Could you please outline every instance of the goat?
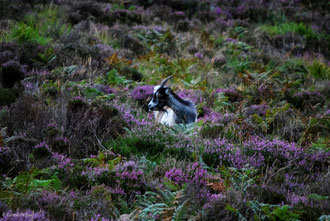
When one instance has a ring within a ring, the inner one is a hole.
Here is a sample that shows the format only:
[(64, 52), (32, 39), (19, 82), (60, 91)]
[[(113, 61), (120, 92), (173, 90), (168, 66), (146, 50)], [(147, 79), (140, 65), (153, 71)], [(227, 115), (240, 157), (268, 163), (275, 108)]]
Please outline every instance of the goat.
[(179, 97), (171, 88), (165, 86), (166, 82), (173, 76), (170, 76), (165, 79), (158, 85), (154, 87), (154, 93), (152, 98), (148, 105), (148, 109), (155, 112), (155, 117), (157, 122), (171, 126), (178, 124), (184, 123), (185, 124), (189, 124), (197, 121), (197, 113), (196, 108), (194, 103), (188, 100), (184, 100)]

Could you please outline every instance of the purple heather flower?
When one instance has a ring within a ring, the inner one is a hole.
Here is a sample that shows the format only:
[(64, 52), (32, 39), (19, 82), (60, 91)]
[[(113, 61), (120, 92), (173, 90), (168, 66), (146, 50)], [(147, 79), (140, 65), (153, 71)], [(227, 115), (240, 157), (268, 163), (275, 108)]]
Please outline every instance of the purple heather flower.
[(241, 5), (237, 7), (236, 10), (237, 14), (243, 14), (244, 13), (246, 8), (245, 7), (244, 5)]
[(232, 38), (227, 38), (226, 41), (229, 42), (233, 43), (237, 43), (237, 40)]
[(259, 105), (252, 105), (246, 108), (245, 113), (248, 116), (255, 114), (259, 115), (260, 116), (265, 116), (266, 111), (269, 107), (269, 106), (265, 104), (261, 104)]
[(205, 170), (202, 166), (202, 165), (197, 162), (194, 163), (189, 165), (186, 172), (184, 171), (180, 168), (175, 168), (168, 170), (170, 171), (165, 172), (165, 177), (169, 179), (179, 185), (181, 185), (187, 183), (201, 184), (205, 184), (205, 183), (207, 176), (207, 170)]
[(318, 25), (313, 24), (312, 26), (311, 24), (311, 28), (315, 31), (319, 31), (320, 29)]
[(181, 99), (185, 100), (189, 100), (197, 104), (201, 103), (205, 101), (205, 98), (203, 98), (201, 92), (199, 90), (185, 89), (185, 90), (177, 92), (177, 94)]
[(37, 149), (40, 148), (44, 148), (48, 150), (50, 150), (50, 149), (47, 143), (46, 142), (42, 142), (40, 143), (33, 148)]
[(182, 11), (176, 11), (174, 14), (179, 17), (184, 17), (185, 15), (186, 14)]
[(325, 113), (326, 116), (330, 115), (330, 109), (328, 109)]
[(0, 145), (0, 153), (3, 152), (7, 151), (8, 149), (8, 147), (1, 147)]
[(202, 59), (203, 58), (203, 54), (200, 52), (198, 52), (194, 54), (195, 57), (199, 59)]
[(133, 125), (140, 126), (144, 126), (148, 125), (149, 122), (145, 119), (139, 119), (135, 117), (132, 113), (130, 108), (129, 108), (124, 105), (122, 105), (114, 104), (114, 108), (115, 106), (122, 114), (123, 119), (127, 122), (128, 125), (133, 126)]
[(125, 192), (119, 185), (114, 188), (110, 188), (110, 191), (112, 194), (121, 195), (123, 196), (127, 194)]
[(216, 7), (215, 9), (215, 13), (218, 15), (220, 15), (222, 11), (223, 10), (219, 7)]
[(70, 197), (75, 198), (77, 198), (77, 195), (75, 191), (73, 190), (69, 192)]
[(106, 93), (109, 94), (117, 94), (116, 90), (112, 88), (108, 87), (106, 87), (105, 90)]
[(90, 221), (110, 221), (110, 220), (101, 216), (101, 214), (97, 214), (97, 215), (91, 218)]
[(125, 168), (134, 168), (136, 165), (137, 164), (133, 161), (129, 161), (125, 162), (126, 163), (122, 166)]
[(49, 127), (57, 128), (57, 125), (54, 123), (50, 123), (46, 126)]
[(55, 152), (53, 152), (52, 155), (54, 159), (58, 162), (58, 168), (61, 168), (62, 169), (66, 167), (73, 167), (74, 165), (75, 164), (71, 162), (71, 158), (69, 158), (62, 154), (59, 154)]
[(305, 204), (305, 206), (308, 202), (308, 198), (304, 196), (300, 196), (294, 193), (291, 193), (287, 194), (287, 201), (290, 202), (291, 206), (293, 206), (299, 203)]
[(28, 74), (27, 73), (27, 67), (26, 65), (22, 65), (17, 61), (11, 60), (3, 64), (2, 65), (3, 68), (14, 69), (18, 70), (24, 75)]
[(319, 97), (317, 96), (322, 96), (319, 92), (309, 91), (302, 91), (304, 92), (299, 92), (294, 94), (294, 97), (299, 97), (310, 96), (314, 96)]

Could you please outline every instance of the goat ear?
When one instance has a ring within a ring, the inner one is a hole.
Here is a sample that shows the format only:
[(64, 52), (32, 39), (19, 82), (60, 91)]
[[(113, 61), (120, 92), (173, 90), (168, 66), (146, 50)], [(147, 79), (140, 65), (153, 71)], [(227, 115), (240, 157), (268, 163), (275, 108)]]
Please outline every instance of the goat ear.
[(165, 90), (165, 94), (168, 95), (170, 94), (171, 89), (170, 88), (166, 88)]

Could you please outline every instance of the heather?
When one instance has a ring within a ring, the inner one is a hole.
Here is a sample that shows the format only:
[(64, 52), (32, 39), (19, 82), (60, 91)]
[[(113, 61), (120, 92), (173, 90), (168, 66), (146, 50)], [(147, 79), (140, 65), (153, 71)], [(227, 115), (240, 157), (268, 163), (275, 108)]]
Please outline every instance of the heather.
[[(325, 1), (286, 0), (188, 1), (88, 1), (67, 0), (47, 1), (13, 1), (5, 0), (0, 3), (0, 116), (0, 220), (235, 220), (330, 220), (330, 214), (330, 139), (330, 82), (330, 52), (329, 3)], [(171, 74), (172, 79), (167, 83), (179, 97), (195, 103), (198, 114), (197, 123), (170, 127), (157, 123), (146, 107), (153, 95), (154, 86)]]

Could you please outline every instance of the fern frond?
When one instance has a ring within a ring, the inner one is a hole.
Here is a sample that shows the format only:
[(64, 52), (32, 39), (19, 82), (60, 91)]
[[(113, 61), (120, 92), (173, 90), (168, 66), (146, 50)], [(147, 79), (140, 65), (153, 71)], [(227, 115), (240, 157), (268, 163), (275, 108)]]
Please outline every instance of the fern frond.
[(168, 190), (164, 190), (158, 189), (158, 190), (160, 193), (160, 195), (164, 200), (167, 205), (171, 205), (175, 199), (175, 193), (172, 193), (172, 192)]
[(175, 209), (173, 216), (172, 221), (178, 221), (187, 220), (188, 218), (188, 213), (187, 215), (188, 209), (188, 205), (187, 207), (188, 201), (189, 200), (185, 200), (182, 204)]

